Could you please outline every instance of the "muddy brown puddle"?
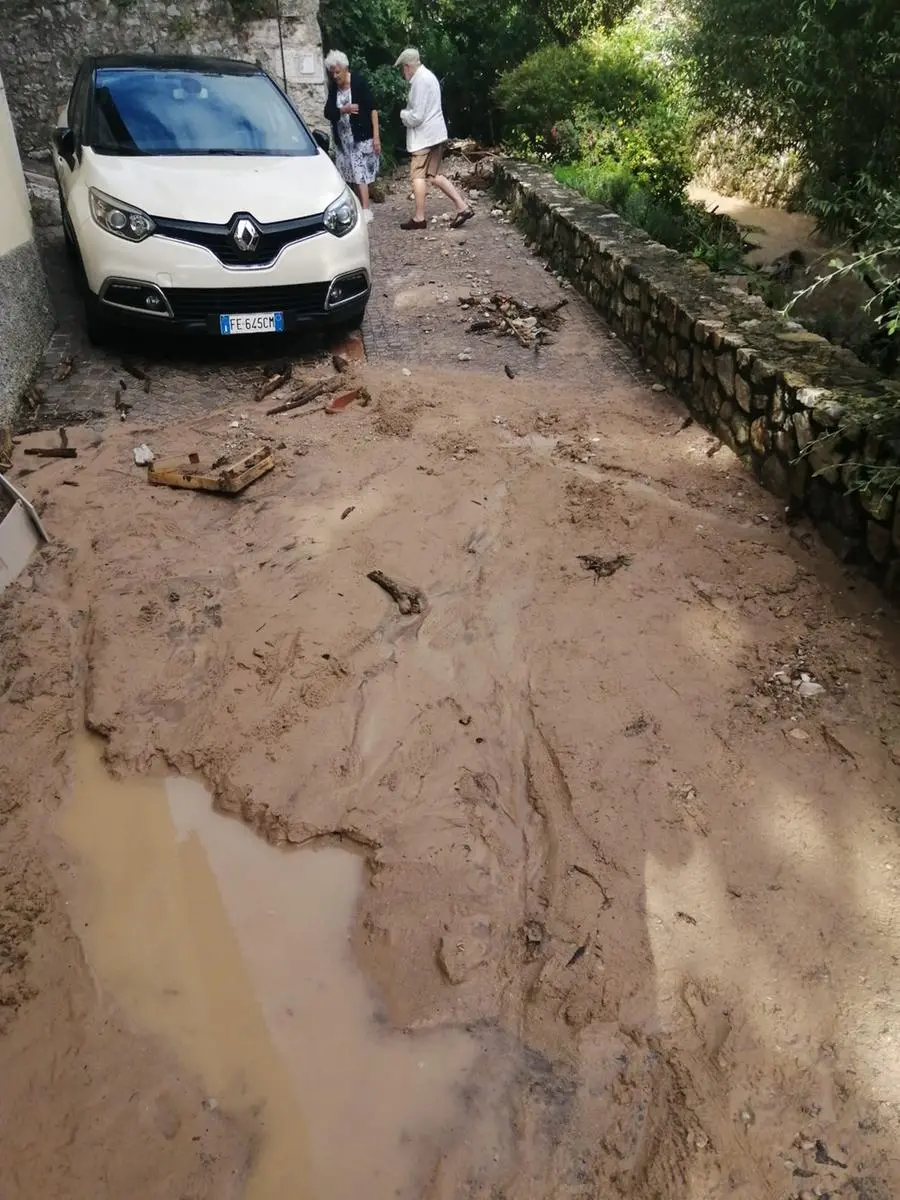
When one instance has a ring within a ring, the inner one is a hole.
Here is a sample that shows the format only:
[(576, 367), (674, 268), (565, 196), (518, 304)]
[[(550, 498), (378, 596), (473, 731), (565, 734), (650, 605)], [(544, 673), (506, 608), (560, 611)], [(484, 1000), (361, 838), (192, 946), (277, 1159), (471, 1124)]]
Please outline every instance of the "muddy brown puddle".
[(60, 813), (57, 829), (75, 858), (68, 903), (99, 987), (119, 1004), (139, 1030), (166, 1041), (185, 1068), (201, 1078), (208, 1105), (250, 1121), (260, 1134), (244, 1192), (246, 1200), (359, 1200), (419, 1196), (444, 1144), (462, 1122), (462, 1087), (475, 1064), (479, 1046), (462, 1030), (407, 1034), (387, 1030), (376, 1018), (376, 999), (351, 954), (350, 932), (366, 866), (360, 856), (334, 846), (288, 851), (272, 848), (238, 821), (215, 813), (204, 786), (184, 778), (115, 780), (105, 771), (100, 744), (86, 737), (78, 745), (75, 795)]

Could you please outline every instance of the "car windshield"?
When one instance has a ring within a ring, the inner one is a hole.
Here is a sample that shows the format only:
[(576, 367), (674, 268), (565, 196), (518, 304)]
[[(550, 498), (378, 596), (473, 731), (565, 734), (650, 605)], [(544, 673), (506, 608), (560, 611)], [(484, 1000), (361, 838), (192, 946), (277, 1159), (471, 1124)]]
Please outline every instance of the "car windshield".
[(256, 155), (278, 156), (315, 155), (318, 149), (289, 102), (270, 79), (262, 74), (241, 74), (137, 68), (103, 68), (96, 71), (89, 144), (96, 152), (114, 155)]

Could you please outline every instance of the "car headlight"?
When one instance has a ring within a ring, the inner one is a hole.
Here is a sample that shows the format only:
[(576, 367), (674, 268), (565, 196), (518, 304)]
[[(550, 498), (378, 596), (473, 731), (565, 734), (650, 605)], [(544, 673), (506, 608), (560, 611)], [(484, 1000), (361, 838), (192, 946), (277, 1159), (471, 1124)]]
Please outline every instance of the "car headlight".
[(346, 236), (356, 225), (359, 218), (358, 210), (355, 199), (348, 189), (325, 210), (324, 223), (327, 230), (337, 237)]
[(155, 225), (151, 218), (140, 210), (117, 200), (91, 187), (89, 191), (91, 212), (94, 220), (105, 231), (132, 242), (141, 242), (154, 233)]

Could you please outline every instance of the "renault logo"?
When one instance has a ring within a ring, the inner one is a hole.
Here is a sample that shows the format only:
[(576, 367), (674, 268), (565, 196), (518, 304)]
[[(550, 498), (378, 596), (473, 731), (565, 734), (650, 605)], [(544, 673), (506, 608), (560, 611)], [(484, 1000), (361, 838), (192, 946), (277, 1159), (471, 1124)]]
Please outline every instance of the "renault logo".
[(233, 235), (233, 240), (240, 251), (249, 253), (255, 250), (259, 242), (260, 234), (253, 221), (242, 217), (237, 223)]

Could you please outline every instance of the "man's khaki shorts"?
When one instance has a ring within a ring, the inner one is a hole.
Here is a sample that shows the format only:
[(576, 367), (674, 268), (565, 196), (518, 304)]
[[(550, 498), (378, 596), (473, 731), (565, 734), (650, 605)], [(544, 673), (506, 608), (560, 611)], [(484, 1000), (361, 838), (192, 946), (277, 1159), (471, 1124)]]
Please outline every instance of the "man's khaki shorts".
[(441, 144), (413, 153), (411, 157), (410, 174), (412, 180), (421, 179), (431, 180), (440, 173), (444, 152), (444, 145)]

